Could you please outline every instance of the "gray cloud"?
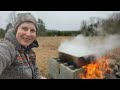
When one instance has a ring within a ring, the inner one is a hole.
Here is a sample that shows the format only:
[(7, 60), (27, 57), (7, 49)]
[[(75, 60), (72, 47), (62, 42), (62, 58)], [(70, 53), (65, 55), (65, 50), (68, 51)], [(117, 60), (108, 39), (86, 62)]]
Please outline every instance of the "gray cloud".
[[(84, 20), (88, 20), (90, 16), (91, 17), (97, 17), (104, 18), (108, 16), (108, 15), (113, 13), (113, 11), (15, 11), (18, 13), (25, 12), (29, 12), (33, 14), (36, 18), (37, 19), (39, 18), (43, 20), (45, 24), (47, 29), (51, 29), (64, 30), (78, 30), (80, 27), (81, 21)], [(0, 27), (5, 28), (7, 23), (8, 15), (11, 12), (9, 11), (0, 11)]]

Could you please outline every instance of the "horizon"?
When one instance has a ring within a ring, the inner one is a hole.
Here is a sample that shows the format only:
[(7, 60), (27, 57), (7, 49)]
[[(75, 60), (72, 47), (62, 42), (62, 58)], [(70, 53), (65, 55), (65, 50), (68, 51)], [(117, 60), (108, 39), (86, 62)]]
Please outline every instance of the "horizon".
[[(102, 18), (106, 18), (114, 12), (116, 11), (14, 11), (18, 14), (19, 13), (27, 12), (31, 13), (37, 20), (38, 18), (42, 19), (45, 24), (46, 29), (51, 30), (66, 31), (78, 31), (80, 28), (81, 23), (83, 20), (87, 21), (91, 18), (90, 17)], [(5, 28), (6, 26), (8, 22), (7, 23), (8, 17), (10, 12), (13, 12), (11, 11), (0, 11), (0, 28), (6, 29)]]

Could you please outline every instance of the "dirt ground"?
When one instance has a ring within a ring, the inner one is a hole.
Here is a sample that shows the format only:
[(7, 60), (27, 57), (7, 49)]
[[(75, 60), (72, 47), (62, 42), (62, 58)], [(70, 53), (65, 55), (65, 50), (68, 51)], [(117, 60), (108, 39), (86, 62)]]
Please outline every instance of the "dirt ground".
[(56, 37), (38, 37), (37, 39), (39, 44), (39, 48), (35, 48), (34, 50), (36, 54), (37, 62), (39, 68), (42, 75), (46, 77), (48, 77), (48, 62), (49, 58), (57, 58), (58, 56), (58, 48), (61, 42), (67, 39), (67, 40), (71, 38), (72, 37), (67, 37), (69, 36), (65, 37), (65, 36), (60, 37), (54, 36)]

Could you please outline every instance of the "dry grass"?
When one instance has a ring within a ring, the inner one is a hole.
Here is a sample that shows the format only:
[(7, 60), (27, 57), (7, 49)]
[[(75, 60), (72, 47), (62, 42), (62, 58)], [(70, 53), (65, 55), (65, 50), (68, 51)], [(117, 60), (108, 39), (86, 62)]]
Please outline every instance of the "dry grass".
[(70, 39), (72, 37), (66, 37), (62, 36), (64, 37), (38, 37), (37, 39), (40, 46), (39, 48), (35, 48), (34, 50), (36, 54), (37, 62), (39, 68), (42, 75), (46, 77), (48, 77), (48, 62), (49, 58), (53, 57), (54, 58), (58, 57), (58, 51), (57, 51), (59, 46), (61, 42), (67, 39)]

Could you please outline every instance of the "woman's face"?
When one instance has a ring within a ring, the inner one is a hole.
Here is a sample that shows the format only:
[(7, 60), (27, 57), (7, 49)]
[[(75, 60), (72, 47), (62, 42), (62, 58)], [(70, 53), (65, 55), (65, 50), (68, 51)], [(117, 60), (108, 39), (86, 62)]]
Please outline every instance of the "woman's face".
[(23, 23), (19, 26), (17, 30), (16, 37), (17, 41), (23, 46), (26, 47), (30, 45), (36, 38), (36, 29), (35, 25), (31, 22), (25, 22)]

